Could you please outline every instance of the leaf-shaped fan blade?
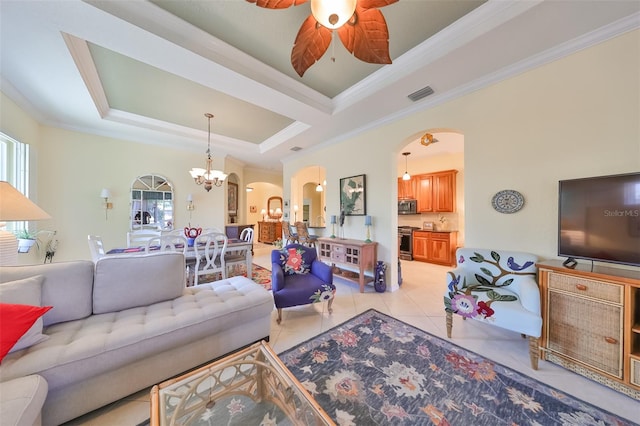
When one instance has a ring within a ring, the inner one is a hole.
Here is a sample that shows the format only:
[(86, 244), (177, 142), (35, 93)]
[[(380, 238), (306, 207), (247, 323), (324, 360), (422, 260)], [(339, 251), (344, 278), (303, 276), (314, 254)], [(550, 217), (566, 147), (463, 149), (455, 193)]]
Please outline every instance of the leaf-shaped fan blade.
[(301, 26), (296, 38), (291, 55), (291, 63), (298, 74), (301, 78), (306, 70), (310, 67), (323, 56), (331, 42), (331, 30), (319, 25), (314, 17), (310, 15)]
[(358, 0), (358, 6), (364, 9), (378, 8), (386, 6), (397, 2), (399, 0)]
[(306, 2), (308, 0), (247, 0), (247, 2), (254, 3), (258, 6), (263, 8), (274, 9), (282, 9), (301, 4)]
[(388, 30), (383, 14), (378, 9), (363, 9), (358, 4), (356, 11), (355, 24), (349, 22), (338, 29), (338, 33), (343, 44), (348, 51), (354, 54), (355, 57), (365, 62), (379, 64), (388, 64), (392, 63), (391, 59), (389, 55)]

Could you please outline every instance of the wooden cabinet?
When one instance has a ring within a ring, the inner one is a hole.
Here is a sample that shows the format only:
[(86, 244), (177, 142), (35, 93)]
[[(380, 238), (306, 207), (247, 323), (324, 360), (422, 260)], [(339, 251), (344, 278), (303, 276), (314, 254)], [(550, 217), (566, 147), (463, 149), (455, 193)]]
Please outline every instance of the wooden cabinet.
[(357, 268), (358, 272), (357, 276), (341, 275), (342, 278), (359, 282), (360, 292), (364, 293), (364, 285), (368, 282), (373, 281), (373, 277), (377, 260), (377, 242), (367, 242), (359, 240), (328, 238), (318, 238), (318, 259), (333, 265), (339, 265)]
[(398, 200), (407, 199), (416, 199), (416, 180), (412, 177), (410, 180), (406, 181), (401, 178), (398, 178)]
[(439, 172), (414, 176), (418, 203), (418, 212), (454, 212), (456, 208), (456, 169)]
[(416, 181), (417, 193), (417, 208), (418, 212), (433, 212), (433, 179), (432, 175), (419, 175), (415, 177)]
[(282, 223), (278, 221), (274, 222), (262, 221), (258, 222), (259, 232), (258, 230), (259, 237), (258, 241), (264, 243), (272, 243), (276, 240), (282, 238)]
[(569, 269), (563, 266), (559, 260), (539, 263), (539, 281), (542, 297), (543, 334), (540, 341), (542, 358), (559, 364), (575, 372), (586, 376), (635, 398), (640, 400), (640, 272), (600, 266), (591, 271), (590, 265), (580, 265), (575, 269)]
[(448, 266), (452, 266), (456, 264), (455, 253), (457, 246), (457, 232), (440, 232), (416, 230), (413, 234), (413, 258), (415, 260), (444, 265)]

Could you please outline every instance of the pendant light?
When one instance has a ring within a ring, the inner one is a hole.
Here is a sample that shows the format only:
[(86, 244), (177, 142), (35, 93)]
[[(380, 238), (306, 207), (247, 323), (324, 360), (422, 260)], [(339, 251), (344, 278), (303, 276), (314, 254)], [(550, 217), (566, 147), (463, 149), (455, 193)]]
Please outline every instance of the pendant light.
[(211, 128), (210, 129), (211, 120), (214, 116), (209, 113), (204, 113), (205, 116), (208, 120), (208, 139), (207, 152), (206, 150), (207, 157), (205, 165), (206, 169), (198, 168), (192, 168), (189, 172), (194, 179), (195, 183), (199, 185), (203, 185), (205, 190), (209, 192), (213, 186), (220, 187), (228, 175), (218, 170), (212, 169), (213, 160), (212, 159), (210, 146)]
[(320, 177), (320, 168), (318, 165), (318, 185), (316, 187), (316, 192), (323, 192), (323, 188)]
[(407, 181), (411, 179), (411, 176), (408, 174), (407, 161), (408, 156), (412, 153), (408, 152), (403, 152), (402, 155), (405, 156), (405, 172), (402, 178), (405, 181)]

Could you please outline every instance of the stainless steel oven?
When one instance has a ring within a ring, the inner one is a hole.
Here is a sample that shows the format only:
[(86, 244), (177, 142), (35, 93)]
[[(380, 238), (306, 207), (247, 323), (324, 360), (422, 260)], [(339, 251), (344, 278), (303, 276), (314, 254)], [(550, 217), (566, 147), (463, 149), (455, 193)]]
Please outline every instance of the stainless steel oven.
[(420, 228), (416, 227), (406, 226), (398, 226), (399, 248), (399, 255), (400, 259), (405, 260), (413, 260), (413, 231)]

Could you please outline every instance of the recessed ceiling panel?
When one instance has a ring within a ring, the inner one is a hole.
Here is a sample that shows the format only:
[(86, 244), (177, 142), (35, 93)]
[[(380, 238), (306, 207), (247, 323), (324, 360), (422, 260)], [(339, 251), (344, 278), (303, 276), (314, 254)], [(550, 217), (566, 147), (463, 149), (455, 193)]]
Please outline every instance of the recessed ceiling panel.
[[(345, 49), (336, 32), (333, 42), (319, 61), (308, 69), (303, 77), (299, 77), (291, 65), (291, 51), (299, 29), (310, 13), (310, 2), (284, 9), (264, 9), (244, 0), (228, 1), (197, 1), (151, 0), (155, 5), (242, 51), (319, 92), (332, 98), (381, 68), (383, 65), (366, 63), (355, 58)], [(445, 0), (441, 1), (425, 0), (402, 0), (379, 9), (385, 17), (389, 31), (389, 47), (392, 61), (482, 4), (486, 0)]]
[(208, 112), (214, 115), (211, 132), (225, 136), (257, 144), (262, 142), (293, 123), (291, 119), (222, 93), (99, 46), (89, 43), (89, 48), (106, 95), (110, 107), (119, 110), (194, 129), (207, 130), (207, 120), (203, 114)]

